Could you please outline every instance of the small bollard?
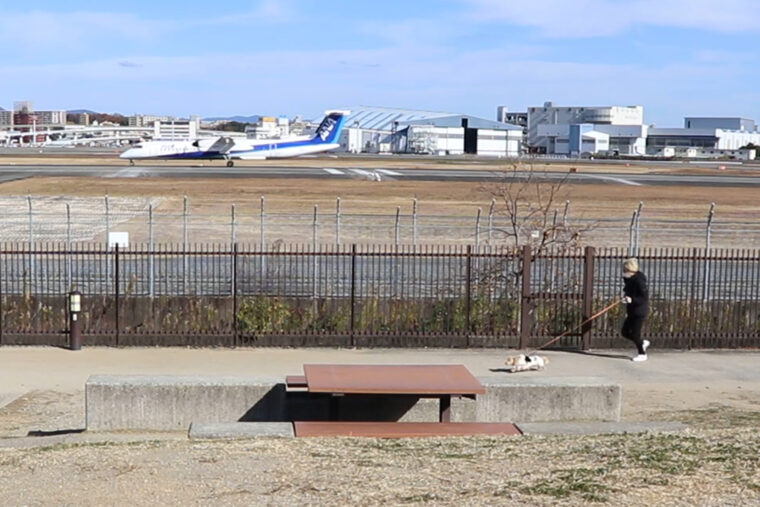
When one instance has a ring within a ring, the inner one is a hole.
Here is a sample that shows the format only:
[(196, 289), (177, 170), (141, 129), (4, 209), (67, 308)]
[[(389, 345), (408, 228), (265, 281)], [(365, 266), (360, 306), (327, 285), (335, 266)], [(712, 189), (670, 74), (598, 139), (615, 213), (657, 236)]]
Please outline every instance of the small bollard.
[(68, 294), (69, 304), (69, 332), (70, 350), (80, 350), (82, 342), (81, 333), (81, 322), (79, 319), (79, 314), (81, 311), (81, 293), (77, 291), (73, 291)]

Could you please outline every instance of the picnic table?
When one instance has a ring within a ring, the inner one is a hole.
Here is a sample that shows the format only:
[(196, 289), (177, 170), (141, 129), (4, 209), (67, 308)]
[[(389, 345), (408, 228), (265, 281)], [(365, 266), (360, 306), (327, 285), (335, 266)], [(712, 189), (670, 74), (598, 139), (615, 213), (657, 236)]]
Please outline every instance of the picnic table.
[(330, 421), (337, 418), (337, 398), (346, 395), (388, 395), (413, 396), (439, 399), (439, 423), (449, 423), (451, 418), (451, 396), (460, 396), (474, 399), (476, 395), (485, 393), (485, 387), (462, 365), (351, 365), (305, 364), (303, 376), (290, 376), (286, 378), (286, 385), (290, 388), (304, 388), (310, 393), (321, 393), (331, 395)]

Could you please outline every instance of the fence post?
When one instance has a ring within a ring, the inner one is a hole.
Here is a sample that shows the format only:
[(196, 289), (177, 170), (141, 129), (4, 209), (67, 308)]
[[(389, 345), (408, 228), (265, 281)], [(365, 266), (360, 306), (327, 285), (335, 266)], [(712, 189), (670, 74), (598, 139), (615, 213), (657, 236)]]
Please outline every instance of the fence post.
[(532, 256), (530, 245), (524, 245), (522, 251), (522, 286), (520, 331), (519, 346), (520, 350), (525, 350), (527, 346), (527, 342), (530, 337), (532, 328), (531, 273)]
[(119, 244), (116, 242), (115, 247), (114, 283), (115, 289), (115, 337), (116, 347), (120, 346), (120, 314), (119, 310), (120, 302), (120, 275), (119, 252)]
[(472, 283), (471, 285), (472, 275), (472, 245), (468, 244), (466, 251), (466, 296), (465, 305), (466, 319), (465, 321), (467, 346), (470, 347), (471, 321)]
[(108, 243), (110, 235), (110, 199), (108, 194), (105, 194), (104, 198), (105, 214), (106, 238), (106, 243)]
[(637, 208), (635, 230), (635, 249), (634, 256), (639, 256), (640, 240), (640, 221), (642, 213), (643, 201), (640, 202)]
[(339, 245), (341, 244), (341, 198), (337, 196), (336, 203), (336, 233), (335, 231), (336, 239), (336, 244)]
[(259, 250), (261, 253), (259, 260), (259, 269), (260, 271), (259, 276), (260, 284), (262, 284), (264, 280), (264, 276), (266, 268), (265, 265), (265, 258), (264, 254), (265, 248), (265, 197), (262, 195), (260, 199), (260, 231)]
[(356, 256), (357, 250), (355, 242), (351, 249), (351, 274), (350, 297), (350, 342), (352, 347), (355, 346), (355, 310), (356, 288)]
[(148, 264), (149, 262), (149, 295), (152, 299), (154, 296), (154, 242), (153, 219), (153, 206), (152, 202), (149, 206), (148, 228), (149, 250)]
[(312, 283), (312, 296), (315, 300), (317, 296), (318, 263), (317, 249), (318, 241), (318, 206), (316, 203), (314, 206), (312, 230), (312, 276), (313, 274)]
[[(496, 200), (492, 199), (489, 210), (488, 223), (488, 238), (489, 244), (492, 244), (493, 234), (493, 225), (495, 206)], [(555, 221), (556, 219), (556, 210), (555, 212)]]
[(71, 239), (71, 214), (70, 205), (68, 202), (66, 205), (67, 226), (66, 241), (66, 276), (67, 292), (71, 291), (73, 290), (72, 283), (72, 271), (71, 250), (72, 246)]
[(239, 334), (237, 316), (238, 309), (237, 290), (237, 273), (238, 251), (238, 244), (233, 241), (232, 248), (232, 263), (231, 290), (233, 302), (233, 313), (232, 317), (233, 323), (233, 345), (238, 348), (239, 345)]
[(691, 258), (692, 262), (691, 283), (691, 293), (689, 299), (689, 334), (688, 349), (692, 350), (695, 343), (695, 331), (696, 327), (695, 322), (696, 302), (698, 299), (698, 261), (700, 257), (698, 248), (693, 248)]
[(187, 280), (188, 262), (188, 258), (186, 253), (188, 248), (188, 199), (187, 195), (183, 195), (183, 255), (182, 290), (183, 297), (187, 292)]
[(418, 202), (417, 198), (414, 198), (413, 201), (412, 219), (413, 237), (413, 245), (416, 246), (418, 238), (417, 224), (418, 214)]
[(233, 203), (231, 206), (231, 242), (232, 244), (236, 243), (236, 205)]
[(713, 201), (709, 210), (706, 228), (705, 258), (703, 278), (703, 301), (708, 301), (710, 297), (709, 287), (710, 271), (711, 232), (711, 227), (714, 215), (715, 205)]
[[(109, 238), (110, 240), (110, 200), (108, 194), (104, 194), (104, 199), (105, 225), (105, 240), (106, 250), (110, 249)], [(110, 263), (106, 261), (105, 271), (106, 279), (110, 279), (111, 275), (111, 270)]]
[[(594, 247), (586, 246), (584, 254), (583, 296), (583, 313), (582, 320), (586, 322), (593, 314), (593, 288), (595, 256), (595, 251)], [(582, 350), (587, 350), (591, 347), (592, 329), (592, 322), (587, 322), (582, 329)]]
[(29, 193), (27, 197), (28, 209), (28, 222), (29, 244), (29, 285), (30, 293), (32, 293), (35, 279), (36, 278), (35, 261), (33, 253), (34, 247), (33, 218), (32, 197)]
[(397, 248), (400, 242), (400, 206), (397, 206), (395, 218), (394, 233), (394, 243)]
[(566, 200), (563, 216), (563, 227), (567, 229), (568, 223), (568, 217), (570, 202), (570, 200)]
[(475, 245), (479, 247), (480, 237), (480, 229), (481, 219), (482, 209), (479, 207), (477, 210), (476, 222), (475, 239)]
[(629, 228), (629, 238), (628, 257), (634, 257), (634, 230), (636, 222), (637, 212), (638, 211), (634, 210), (632, 216)]

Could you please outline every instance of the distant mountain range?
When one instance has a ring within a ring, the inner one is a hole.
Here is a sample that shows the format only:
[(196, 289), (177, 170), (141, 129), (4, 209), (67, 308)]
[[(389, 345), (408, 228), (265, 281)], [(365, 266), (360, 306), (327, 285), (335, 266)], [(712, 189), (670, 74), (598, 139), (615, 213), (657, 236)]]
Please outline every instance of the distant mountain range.
[(67, 113), (76, 114), (99, 114), (96, 112), (91, 110), (83, 109), (78, 109), (74, 110), (67, 110)]

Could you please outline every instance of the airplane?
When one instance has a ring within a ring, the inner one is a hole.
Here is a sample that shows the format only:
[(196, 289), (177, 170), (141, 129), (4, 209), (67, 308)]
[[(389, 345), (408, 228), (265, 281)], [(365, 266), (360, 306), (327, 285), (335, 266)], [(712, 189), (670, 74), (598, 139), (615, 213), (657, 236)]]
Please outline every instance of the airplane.
[(301, 136), (292, 138), (259, 140), (239, 139), (223, 136), (216, 138), (204, 138), (193, 141), (189, 140), (181, 141), (157, 140), (140, 143), (120, 154), (120, 158), (130, 160), (130, 165), (134, 165), (134, 160), (150, 159), (210, 160), (225, 159), (227, 167), (233, 167), (234, 159), (247, 160), (263, 160), (269, 158), (284, 158), (319, 153), (339, 148), (339, 139), (348, 111), (328, 111), (316, 131), (314, 136), (310, 138)]

